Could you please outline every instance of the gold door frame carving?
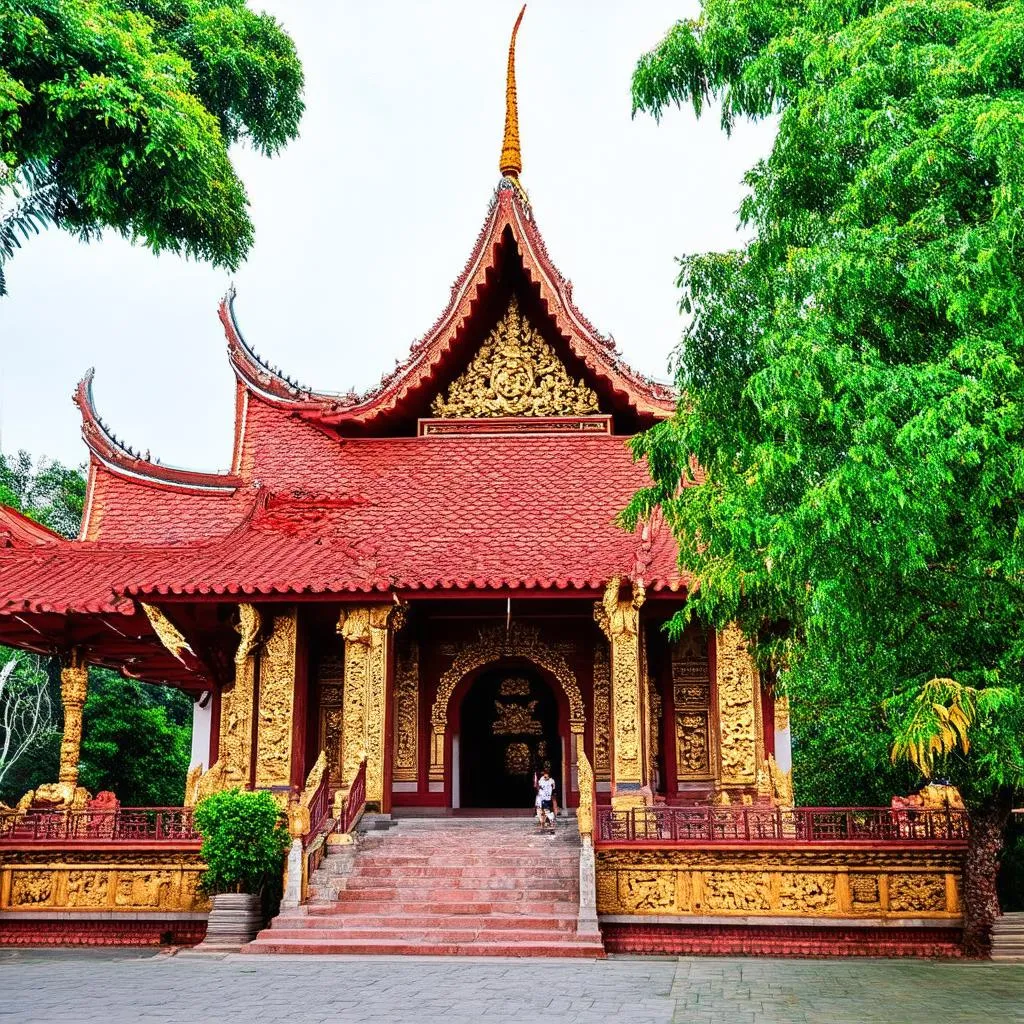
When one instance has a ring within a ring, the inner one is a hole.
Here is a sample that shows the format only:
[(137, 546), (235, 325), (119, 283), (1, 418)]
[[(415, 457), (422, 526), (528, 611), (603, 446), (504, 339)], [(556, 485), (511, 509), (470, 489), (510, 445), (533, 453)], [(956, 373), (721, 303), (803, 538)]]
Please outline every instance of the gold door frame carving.
[(569, 723), (572, 736), (570, 756), (575, 755), (577, 734), (582, 737), (586, 720), (583, 699), (574, 673), (560, 652), (541, 638), (538, 630), (533, 627), (514, 625), (507, 631), (499, 626), (482, 629), (477, 639), (468, 643), (458, 651), (451, 665), (441, 678), (431, 713), (432, 734), (431, 738), (429, 780), (433, 782), (443, 782), (445, 775), (445, 741), (449, 702), (456, 687), (468, 673), (507, 657), (519, 657), (531, 662), (554, 677), (563, 691), (569, 703)]

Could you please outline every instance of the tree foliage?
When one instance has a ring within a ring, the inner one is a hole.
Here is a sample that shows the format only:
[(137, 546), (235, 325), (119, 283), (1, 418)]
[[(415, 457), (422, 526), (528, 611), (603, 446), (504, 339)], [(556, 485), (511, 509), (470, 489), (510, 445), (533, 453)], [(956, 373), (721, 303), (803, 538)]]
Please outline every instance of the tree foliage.
[[(1024, 786), (1024, 587), (1021, 522), (1024, 493), (1024, 286), (1019, 249), (1024, 238), (1024, 62), (1024, 6), (955, 0), (801, 2), (705, 0), (699, 20), (678, 23), (657, 49), (640, 59), (633, 78), (634, 107), (660, 117), (673, 104), (690, 103), (699, 115), (716, 100), (727, 132), (739, 118), (779, 118), (772, 154), (749, 171), (739, 218), (754, 236), (740, 251), (690, 255), (681, 260), (682, 309), (691, 316), (674, 363), (682, 398), (678, 415), (635, 440), (635, 454), (647, 458), (654, 484), (636, 496), (623, 518), (628, 525), (660, 508), (699, 584), (686, 610), (717, 624), (737, 618), (792, 698), (798, 772), (806, 742), (854, 774), (892, 776), (886, 762), (892, 748), (958, 784), (971, 805), (980, 809)], [(680, 487), (693, 455), (708, 475), (704, 485)]]
[(0, 793), (6, 788), (8, 778), (12, 777), (18, 762), (49, 742), (59, 741), (59, 734), (55, 727), (55, 715), (46, 673), (38, 656), (0, 649)]
[(269, 792), (242, 792), (236, 788), (209, 795), (196, 806), (194, 818), (196, 826), (203, 836), (201, 855), (208, 868), (201, 878), (202, 887), (211, 894), (238, 893), (261, 894), (267, 885), (274, 885), (280, 880), (284, 856), (290, 844), (290, 837), (280, 810)]
[(86, 484), (84, 469), (67, 467), (56, 461), (43, 460), (35, 461), (28, 452), (19, 451), (16, 456), (6, 456), (0, 451), (0, 503), (10, 506), (65, 537), (71, 538), (77, 535), (83, 512)]
[(88, 240), (107, 227), (156, 251), (170, 250), (234, 269), (252, 245), (253, 233), (245, 190), (230, 161), (229, 146), (243, 140), (264, 154), (273, 154), (297, 135), (302, 111), (303, 74), (291, 39), (271, 16), (250, 11), (244, 0), (0, 0), (0, 186), (4, 186), (0, 208), (0, 295), (3, 291), (2, 267), (24, 240), (51, 223)]

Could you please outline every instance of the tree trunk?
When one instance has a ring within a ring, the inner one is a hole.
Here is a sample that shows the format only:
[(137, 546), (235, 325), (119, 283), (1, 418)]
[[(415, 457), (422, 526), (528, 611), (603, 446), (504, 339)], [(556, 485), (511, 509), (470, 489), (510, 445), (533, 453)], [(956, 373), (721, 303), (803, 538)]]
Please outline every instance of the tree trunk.
[(964, 909), (964, 953), (973, 957), (988, 956), (991, 926), (1000, 913), (997, 886), (998, 871), (1004, 844), (1005, 829), (1012, 807), (1011, 792), (1000, 791), (993, 799), (971, 813), (971, 831), (965, 860), (963, 901)]

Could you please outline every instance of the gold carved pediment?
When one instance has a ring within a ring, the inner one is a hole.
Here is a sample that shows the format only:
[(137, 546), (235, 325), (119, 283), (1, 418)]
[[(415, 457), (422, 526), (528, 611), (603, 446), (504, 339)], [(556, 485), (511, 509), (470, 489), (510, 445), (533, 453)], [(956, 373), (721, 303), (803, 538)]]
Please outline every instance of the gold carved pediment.
[(467, 369), (450, 386), (446, 395), (437, 395), (431, 406), (432, 415), (441, 418), (532, 416), (575, 416), (597, 414), (599, 410), (596, 394), (581, 381), (574, 381), (554, 351), (521, 313), (517, 300), (513, 296), (505, 314), (483, 344)]

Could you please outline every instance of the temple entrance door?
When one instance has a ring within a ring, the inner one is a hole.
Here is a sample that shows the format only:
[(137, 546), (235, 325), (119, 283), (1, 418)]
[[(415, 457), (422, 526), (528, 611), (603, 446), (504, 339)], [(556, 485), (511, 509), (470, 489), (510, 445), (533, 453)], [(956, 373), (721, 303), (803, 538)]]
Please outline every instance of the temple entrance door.
[(559, 727), (559, 710), (555, 693), (539, 673), (527, 666), (505, 665), (486, 669), (474, 682), (462, 701), (460, 717), (460, 805), (466, 808), (532, 808), (534, 800), (533, 776), (546, 765), (558, 784), (559, 803), (563, 803), (562, 745)]

